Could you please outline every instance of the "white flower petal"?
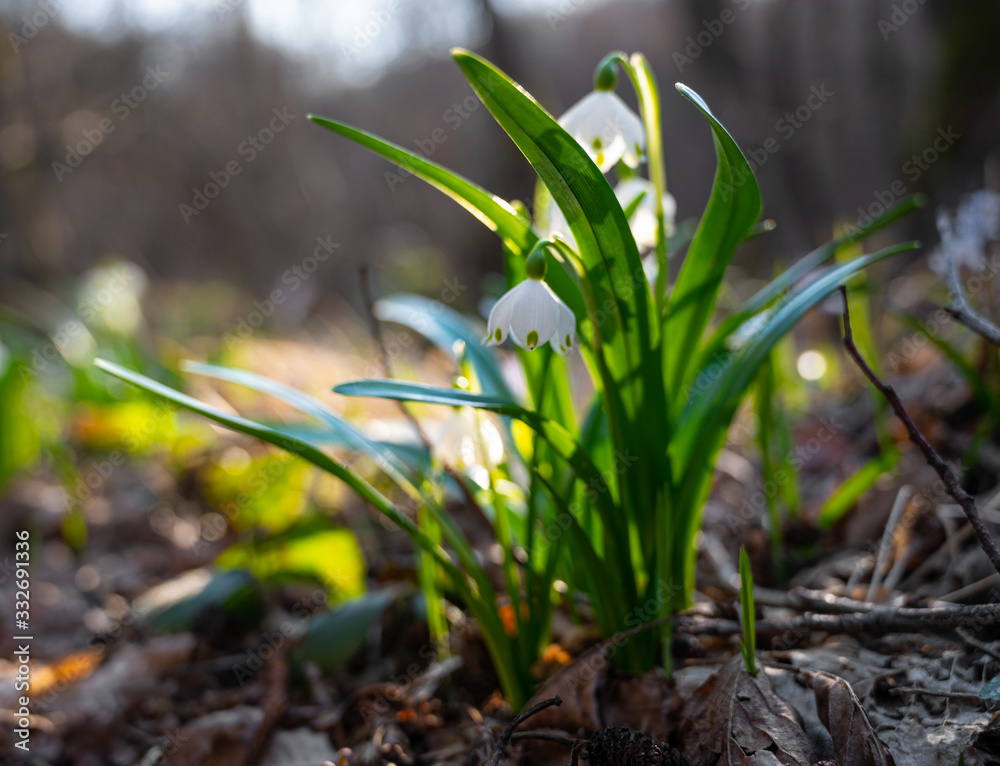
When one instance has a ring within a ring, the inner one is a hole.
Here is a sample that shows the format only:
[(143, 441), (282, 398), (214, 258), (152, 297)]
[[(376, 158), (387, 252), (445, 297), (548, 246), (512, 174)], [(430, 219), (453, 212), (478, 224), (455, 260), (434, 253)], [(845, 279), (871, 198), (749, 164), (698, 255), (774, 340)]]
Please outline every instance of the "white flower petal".
[(509, 331), (511, 314), (514, 308), (518, 289), (522, 285), (518, 285), (500, 298), (491, 309), (488, 321), (487, 335), (483, 342), (487, 346), (497, 345), (505, 340)]
[(533, 279), (528, 279), (523, 284), (524, 288), (518, 297), (516, 308), (512, 315), (510, 322), (511, 333), (516, 343), (527, 349), (531, 350), (550, 339), (555, 333), (559, 315), (557, 299), (543, 282)]
[(575, 346), (576, 334), (576, 323), (574, 314), (565, 304), (560, 301), (559, 310), (559, 315), (556, 332), (550, 340), (550, 346), (560, 354), (565, 354)]

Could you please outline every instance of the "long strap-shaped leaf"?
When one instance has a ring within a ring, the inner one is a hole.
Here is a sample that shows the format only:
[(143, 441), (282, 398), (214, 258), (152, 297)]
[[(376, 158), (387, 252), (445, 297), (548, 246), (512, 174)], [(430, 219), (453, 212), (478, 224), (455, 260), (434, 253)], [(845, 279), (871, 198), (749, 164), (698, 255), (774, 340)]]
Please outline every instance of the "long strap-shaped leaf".
[(760, 216), (762, 203), (757, 181), (740, 149), (700, 96), (688, 87), (678, 83), (676, 88), (701, 111), (711, 126), (717, 157), (717, 169), (712, 191), (706, 208), (677, 278), (668, 303), (664, 334), (664, 353), (670, 391), (675, 396), (687, 378), (697, 349), (713, 312), (721, 284), (736, 247)]
[(584, 281), (602, 384), (609, 407), (608, 418), (617, 449), (639, 449), (637, 464), (623, 476), (622, 487), (629, 499), (626, 506), (650, 508), (656, 506), (655, 470), (666, 451), (666, 435), (661, 431), (642, 427), (650, 418), (663, 423), (666, 415), (658, 341), (658, 324), (653, 321), (649, 290), (628, 221), (608, 182), (583, 148), (520, 86), (490, 63), (467, 51), (456, 49), (452, 55), (484, 104), (530, 162), (569, 222), (587, 276)]
[(401, 147), (365, 131), (331, 119), (309, 114), (308, 119), (377, 153), (399, 166), (419, 177), (457, 202), (490, 229), (494, 231), (513, 249), (526, 255), (537, 239), (526, 221), (519, 217), (509, 203), (458, 174)]

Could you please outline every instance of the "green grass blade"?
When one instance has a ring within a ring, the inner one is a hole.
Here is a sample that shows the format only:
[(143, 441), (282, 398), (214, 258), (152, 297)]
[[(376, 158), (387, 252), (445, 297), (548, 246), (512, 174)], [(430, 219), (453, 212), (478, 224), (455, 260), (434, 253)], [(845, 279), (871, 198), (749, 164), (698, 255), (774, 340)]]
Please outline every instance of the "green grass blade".
[(890, 448), (872, 459), (840, 485), (823, 504), (817, 522), (820, 529), (827, 530), (834, 526), (851, 508), (855, 506), (860, 497), (874, 485), (882, 475), (892, 470), (898, 462), (901, 455), (900, 449)]
[(901, 200), (862, 227), (849, 227), (838, 236), (806, 255), (771, 281), (749, 299), (736, 311), (720, 323), (709, 346), (716, 346), (747, 319), (758, 312), (781, 295), (809, 273), (830, 259), (844, 246), (861, 240), (893, 223), (912, 212), (925, 206), (927, 201), (925, 195), (917, 194)]
[(615, 543), (623, 552), (628, 550), (628, 534), (623, 517), (607, 480), (592, 462), (584, 449), (569, 432), (557, 423), (506, 399), (450, 388), (446, 389), (415, 382), (379, 379), (355, 381), (336, 386), (333, 390), (337, 393), (348, 396), (363, 396), (450, 406), (468, 406), (487, 410), (522, 421), (542, 437), (562, 460), (572, 467), (578, 478), (586, 485), (605, 526), (613, 534)]

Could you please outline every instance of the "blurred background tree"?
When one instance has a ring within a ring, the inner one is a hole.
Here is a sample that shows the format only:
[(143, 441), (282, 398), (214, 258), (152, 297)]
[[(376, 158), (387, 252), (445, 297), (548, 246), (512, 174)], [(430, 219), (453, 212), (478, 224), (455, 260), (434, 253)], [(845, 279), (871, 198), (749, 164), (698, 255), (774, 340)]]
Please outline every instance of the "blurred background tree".
[[(485, 271), (499, 271), (500, 259), (492, 236), (448, 200), (409, 180), (376, 157), (307, 123), (308, 111), (338, 117), (432, 157), (509, 198), (531, 199), (532, 171), (478, 103), (446, 54), (453, 44), (478, 49), (519, 80), (556, 115), (588, 91), (593, 64), (609, 49), (644, 50), (664, 83), (681, 80), (704, 94), (757, 166), (767, 215), (778, 220), (778, 231), (736, 260), (751, 276), (772, 274), (772, 259), (803, 252), (828, 237), (831, 217), (850, 223), (901, 190), (929, 192), (932, 204), (953, 203), (960, 192), (996, 182), (1000, 108), (1000, 66), (993, 47), (1000, 7), (978, 3), (870, 2), (866, 0), (740, 0), (606, 3), (599, 0), (396, 0), (308, 2), (259, 0), (94, 2), (9, 1), (0, 5), (0, 175), (0, 274), (6, 298), (26, 282), (48, 289), (111, 257), (134, 261), (154, 284), (211, 284), (211, 301), (193, 300), (187, 310), (225, 328), (274, 289), (295, 284), (267, 324), (282, 333), (343, 295), (357, 307), (357, 268), (370, 263), (380, 292), (405, 289), (437, 296), (447, 279), (464, 286), (458, 306), (473, 309)], [(700, 214), (707, 197), (714, 158), (701, 118), (675, 94), (665, 94), (665, 161), (680, 220)], [(306, 262), (318, 240), (340, 247), (298, 283), (287, 271)], [(944, 134), (956, 136), (926, 170), (906, 164)], [(830, 94), (805, 122), (785, 117), (806, 106), (813, 91)]]

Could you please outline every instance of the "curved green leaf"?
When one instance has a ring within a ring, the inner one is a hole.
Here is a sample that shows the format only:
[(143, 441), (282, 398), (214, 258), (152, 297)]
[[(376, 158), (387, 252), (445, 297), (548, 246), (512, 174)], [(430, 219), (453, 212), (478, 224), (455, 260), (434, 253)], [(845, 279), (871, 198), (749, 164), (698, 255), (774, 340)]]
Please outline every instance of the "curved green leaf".
[[(520, 420), (532, 429), (550, 445), (557, 455), (573, 468), (578, 478), (585, 483), (604, 524), (617, 535), (619, 544), (628, 539), (625, 522), (614, 503), (613, 488), (592, 462), (586, 452), (567, 430), (555, 422), (504, 398), (450, 388), (442, 388), (414, 382), (394, 380), (377, 379), (348, 382), (334, 387), (334, 392), (349, 396), (362, 396), (449, 406), (466, 406), (483, 409)], [(622, 550), (628, 550), (626, 542)]]

